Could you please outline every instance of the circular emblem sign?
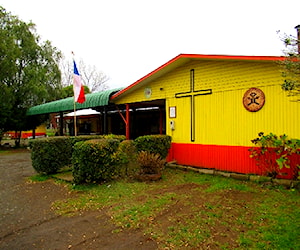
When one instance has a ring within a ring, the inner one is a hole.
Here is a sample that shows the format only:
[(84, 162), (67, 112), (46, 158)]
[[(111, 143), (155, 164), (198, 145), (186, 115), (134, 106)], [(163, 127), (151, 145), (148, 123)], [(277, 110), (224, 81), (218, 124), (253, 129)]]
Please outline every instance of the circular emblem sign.
[(152, 94), (152, 91), (150, 87), (146, 87), (144, 90), (144, 94), (146, 98), (150, 98)]
[(246, 109), (251, 112), (255, 112), (259, 110), (264, 106), (265, 100), (265, 96), (262, 90), (261, 90), (257, 88), (250, 88), (249, 90), (245, 92), (243, 99), (243, 104)]

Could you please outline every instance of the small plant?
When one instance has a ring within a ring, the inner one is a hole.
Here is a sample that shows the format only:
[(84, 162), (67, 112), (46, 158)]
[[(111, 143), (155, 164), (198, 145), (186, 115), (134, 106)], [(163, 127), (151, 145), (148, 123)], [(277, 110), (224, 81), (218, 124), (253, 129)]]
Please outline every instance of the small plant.
[(255, 159), (257, 161), (257, 165), (262, 169), (262, 173), (275, 179), (280, 173), (283, 168), (291, 168), (292, 172), (293, 178), (296, 179), (298, 175), (298, 169), (300, 165), (297, 164), (297, 160), (295, 155), (300, 153), (300, 140), (296, 139), (289, 139), (287, 135), (283, 135), (279, 136), (271, 133), (266, 135), (262, 132), (258, 134), (258, 138), (251, 141), (253, 143), (257, 146), (249, 149), (251, 153), (250, 157)]
[(161, 176), (161, 174), (165, 164), (165, 160), (161, 159), (161, 156), (158, 154), (154, 154), (147, 151), (142, 151), (138, 154), (137, 159), (137, 161), (141, 169), (140, 171), (140, 175), (159, 175), (160, 178)]

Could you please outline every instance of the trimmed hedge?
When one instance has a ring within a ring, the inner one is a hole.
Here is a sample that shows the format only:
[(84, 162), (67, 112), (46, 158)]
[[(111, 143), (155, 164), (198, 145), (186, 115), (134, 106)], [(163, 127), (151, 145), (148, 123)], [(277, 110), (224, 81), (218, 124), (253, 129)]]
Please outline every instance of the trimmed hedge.
[(87, 183), (92, 183), (99, 182), (108, 181), (112, 179), (118, 175), (120, 162), (116, 154), (120, 141), (116, 139), (101, 139), (97, 140), (92, 140), (81, 142), (75, 144), (73, 153), (72, 157), (74, 184)]
[(159, 154), (163, 160), (164, 159), (166, 158), (171, 145), (171, 136), (165, 135), (147, 135), (145, 136), (141, 136), (135, 139), (134, 142), (138, 152), (145, 151), (155, 154)]
[(153, 154), (159, 154), (162, 159), (165, 159), (171, 144), (171, 137), (166, 135), (152, 135), (142, 136), (133, 141), (128, 141), (124, 135), (111, 135), (101, 136), (58, 137), (54, 137), (31, 140), (29, 144), (31, 151), (32, 164), (34, 168), (38, 173), (49, 174), (57, 173), (63, 167), (73, 164), (73, 175), (75, 184), (107, 181), (117, 177), (129, 177), (134, 175), (139, 171), (139, 167), (137, 163), (137, 154), (142, 151), (146, 151)]
[(64, 167), (72, 164), (72, 159), (73, 147), (77, 142), (90, 140), (95, 139), (114, 138), (120, 141), (126, 140), (126, 137), (122, 135), (96, 135), (94, 136), (85, 136), (69, 137), (63, 136), (44, 138), (35, 139), (29, 141), (29, 146), (31, 150), (31, 156), (33, 168), (39, 173), (46, 174), (52, 174), (57, 173), (60, 169)]
[(44, 174), (52, 174), (57, 173), (58, 170), (67, 165), (71, 164), (72, 150), (72, 146), (71, 141), (66, 137), (52, 137), (50, 138), (37, 139), (29, 141), (29, 146), (31, 150), (31, 154), (32, 164), (33, 168), (39, 173)]

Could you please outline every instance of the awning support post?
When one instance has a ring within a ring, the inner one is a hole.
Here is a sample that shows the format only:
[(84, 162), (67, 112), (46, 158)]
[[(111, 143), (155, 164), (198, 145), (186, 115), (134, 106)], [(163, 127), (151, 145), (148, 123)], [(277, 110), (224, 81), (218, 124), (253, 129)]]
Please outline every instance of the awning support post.
[(125, 105), (126, 109), (126, 119), (123, 115), (119, 109), (117, 105), (116, 107), (119, 113), (125, 124), (126, 128), (126, 139), (129, 140), (130, 138), (130, 113), (129, 104), (127, 104)]
[(63, 136), (63, 131), (64, 121), (63, 112), (61, 111), (59, 112), (60, 116), (60, 121), (59, 119), (60, 123), (60, 134), (59, 132), (60, 136)]
[(107, 108), (105, 105), (103, 108), (103, 134), (108, 134), (107, 123)]
[(126, 139), (129, 140), (130, 138), (130, 115), (129, 108), (129, 104), (126, 104)]

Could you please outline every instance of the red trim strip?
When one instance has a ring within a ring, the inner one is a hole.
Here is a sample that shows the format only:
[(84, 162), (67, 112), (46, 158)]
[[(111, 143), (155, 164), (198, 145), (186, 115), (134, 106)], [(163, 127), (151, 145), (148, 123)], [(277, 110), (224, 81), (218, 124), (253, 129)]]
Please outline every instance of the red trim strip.
[(214, 55), (196, 54), (182, 54), (182, 56), (189, 58), (197, 58), (202, 59), (200, 58), (207, 59), (224, 59), (243, 60), (249, 60), (260, 61), (258, 60), (265, 61), (280, 61), (285, 59), (285, 57), (279, 56), (251, 56), (233, 55)]

